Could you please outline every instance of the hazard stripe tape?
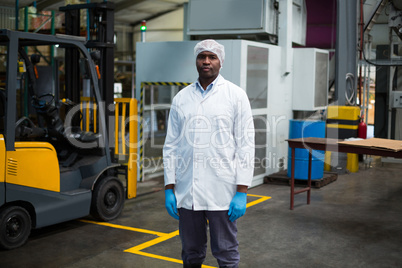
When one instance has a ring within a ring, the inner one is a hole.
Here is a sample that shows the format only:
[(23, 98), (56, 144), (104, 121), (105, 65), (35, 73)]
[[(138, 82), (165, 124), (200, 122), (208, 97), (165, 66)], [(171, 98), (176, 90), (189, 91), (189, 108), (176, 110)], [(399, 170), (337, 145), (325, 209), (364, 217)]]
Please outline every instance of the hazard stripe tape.
[(140, 140), (139, 149), (139, 181), (142, 182), (143, 180), (143, 110), (144, 104), (143, 106), (144, 98), (144, 83), (141, 83), (140, 96), (139, 115), (140, 129), (139, 142)]
[(335, 124), (327, 124), (326, 127), (328, 128), (332, 128), (347, 129), (357, 130), (358, 128), (358, 126), (351, 125)]
[(142, 85), (163, 85), (170, 86), (168, 85), (173, 86), (187, 86), (191, 84), (192, 83), (178, 82), (142, 82)]
[(139, 142), (140, 140), (139, 153), (139, 165), (140, 163), (139, 172), (139, 181), (143, 182), (144, 176), (143, 164), (144, 154), (144, 148), (143, 143), (144, 145), (143, 128), (143, 124), (144, 94), (144, 90), (145, 92), (144, 86), (149, 85), (153, 85), (174, 86), (187, 86), (191, 84), (192, 83), (182, 82), (141, 82), (140, 95), (139, 109), (140, 129)]
[(360, 120), (353, 120), (337, 119), (328, 119), (326, 120), (327, 124), (334, 124), (351, 125), (358, 125), (360, 122)]

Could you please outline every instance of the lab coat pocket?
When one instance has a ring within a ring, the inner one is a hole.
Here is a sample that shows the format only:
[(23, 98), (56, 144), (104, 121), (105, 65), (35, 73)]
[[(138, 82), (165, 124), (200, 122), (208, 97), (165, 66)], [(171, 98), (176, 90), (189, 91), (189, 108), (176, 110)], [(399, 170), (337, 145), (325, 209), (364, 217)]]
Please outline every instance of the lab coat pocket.
[(218, 177), (209, 182), (210, 185), (213, 185), (213, 189), (212, 187), (209, 198), (215, 203), (215, 208), (222, 209), (227, 209), (234, 194), (236, 190), (236, 186), (234, 180), (234, 179), (227, 177), (226, 178), (222, 177)]
[(235, 179), (235, 171), (234, 167), (233, 162), (229, 161), (225, 161), (222, 159), (221, 163), (218, 168), (217, 166), (214, 170), (216, 177), (223, 181), (227, 182), (228, 183), (234, 184), (236, 180)]

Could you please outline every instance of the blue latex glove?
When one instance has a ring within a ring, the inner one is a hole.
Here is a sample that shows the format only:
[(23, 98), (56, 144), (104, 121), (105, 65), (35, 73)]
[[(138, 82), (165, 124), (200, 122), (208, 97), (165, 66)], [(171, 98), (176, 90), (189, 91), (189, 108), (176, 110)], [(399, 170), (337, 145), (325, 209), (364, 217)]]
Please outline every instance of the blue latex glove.
[(247, 193), (237, 192), (236, 193), (231, 202), (230, 205), (228, 213), (230, 222), (233, 222), (244, 215), (246, 211), (247, 197)]
[(178, 212), (177, 207), (177, 203), (175, 195), (173, 191), (173, 189), (168, 189), (166, 190), (165, 191), (165, 206), (169, 214), (169, 215), (178, 220), (179, 220)]

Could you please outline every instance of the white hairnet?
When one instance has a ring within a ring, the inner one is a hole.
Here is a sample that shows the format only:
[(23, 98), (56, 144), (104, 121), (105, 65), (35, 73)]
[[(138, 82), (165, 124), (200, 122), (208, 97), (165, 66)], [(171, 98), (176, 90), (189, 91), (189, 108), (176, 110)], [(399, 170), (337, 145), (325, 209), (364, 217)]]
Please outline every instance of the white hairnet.
[(194, 53), (197, 58), (197, 56), (198, 54), (204, 51), (208, 51), (216, 54), (217, 55), (220, 62), (221, 67), (223, 66), (224, 58), (225, 60), (225, 55), (224, 46), (212, 39), (206, 39), (196, 44), (196, 46), (194, 48)]

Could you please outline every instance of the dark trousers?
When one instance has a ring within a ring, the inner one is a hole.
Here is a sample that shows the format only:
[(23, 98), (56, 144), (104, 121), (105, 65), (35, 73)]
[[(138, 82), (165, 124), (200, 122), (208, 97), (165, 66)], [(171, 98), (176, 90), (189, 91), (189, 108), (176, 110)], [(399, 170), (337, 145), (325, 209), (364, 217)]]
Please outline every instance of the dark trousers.
[(239, 264), (240, 256), (238, 251), (237, 230), (236, 222), (229, 222), (228, 211), (194, 211), (181, 208), (179, 210), (180, 217), (179, 226), (180, 237), (182, 242), (182, 256), (184, 267), (201, 267), (201, 265), (205, 259), (207, 247), (207, 223), (209, 222), (210, 235), (211, 239), (211, 250), (213, 255), (217, 260), (220, 267), (236, 268)]

